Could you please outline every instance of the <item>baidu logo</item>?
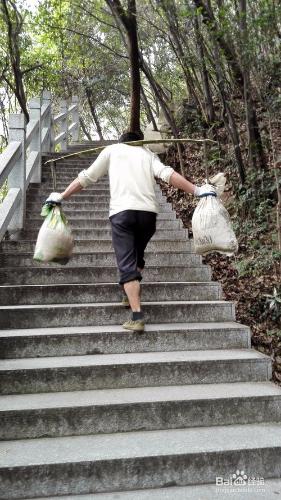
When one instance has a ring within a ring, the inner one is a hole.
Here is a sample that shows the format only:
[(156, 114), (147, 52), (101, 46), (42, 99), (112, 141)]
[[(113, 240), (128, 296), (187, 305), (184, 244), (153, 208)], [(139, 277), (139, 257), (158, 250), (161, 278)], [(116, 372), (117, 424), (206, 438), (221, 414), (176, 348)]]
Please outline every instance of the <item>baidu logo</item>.
[(217, 493), (235, 493), (239, 492), (243, 493), (252, 492), (259, 492), (257, 493), (265, 492), (265, 489), (260, 487), (265, 485), (264, 478), (259, 476), (253, 476), (246, 474), (244, 470), (237, 469), (235, 473), (233, 473), (227, 477), (217, 476), (216, 479)]

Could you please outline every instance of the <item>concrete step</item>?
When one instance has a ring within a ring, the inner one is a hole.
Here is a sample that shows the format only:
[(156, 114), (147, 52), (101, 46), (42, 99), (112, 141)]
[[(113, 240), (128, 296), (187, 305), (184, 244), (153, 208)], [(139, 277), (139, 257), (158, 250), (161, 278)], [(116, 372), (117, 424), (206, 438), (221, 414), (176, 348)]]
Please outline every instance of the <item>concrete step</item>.
[[(153, 266), (159, 265), (161, 262), (161, 266), (178, 266), (183, 265), (193, 267), (201, 266), (202, 260), (200, 256), (189, 252), (187, 253), (180, 252), (170, 253), (159, 253), (147, 252), (145, 257), (146, 265)], [(74, 253), (68, 263), (64, 267), (68, 268), (75, 266), (112, 266), (116, 265), (116, 260), (114, 252), (103, 253), (98, 252), (96, 253)], [(42, 263), (38, 262), (33, 259), (33, 253), (21, 253), (19, 256), (16, 252), (12, 253), (0, 253), (0, 267), (21, 267), (25, 266), (38, 267), (42, 268)], [(58, 264), (50, 263), (45, 263), (44, 267), (54, 268)]]
[[(87, 165), (91, 165), (95, 160), (98, 156), (95, 154), (86, 154), (88, 155), (72, 156), (59, 160), (53, 157), (48, 157), (42, 160), (42, 170), (51, 172), (51, 168), (50, 163), (45, 163), (51, 159), (55, 160), (57, 171), (61, 168), (65, 168), (70, 167), (84, 169), (82, 168), (87, 168)], [(104, 178), (108, 178), (108, 173), (102, 177)]]
[[(93, 153), (87, 152), (87, 154), (81, 155), (72, 155), (73, 150), (69, 152), (48, 152), (44, 153), (42, 160), (42, 165), (43, 163), (44, 168), (49, 168), (49, 164), (45, 165), (46, 161), (53, 160), (57, 161), (56, 162), (58, 166), (59, 165), (66, 163), (72, 163), (77, 165), (79, 162), (79, 164), (87, 161), (92, 161), (97, 157), (97, 153)], [(64, 157), (63, 160), (59, 158)]]
[[(175, 240), (168, 239), (164, 240), (154, 240), (150, 241), (147, 247), (147, 251), (162, 252), (171, 252), (180, 251), (189, 252), (193, 249), (191, 240)], [(74, 248), (74, 252), (106, 252), (113, 251), (112, 242), (109, 238), (106, 239), (102, 238), (98, 240), (87, 240), (75, 241)], [(0, 247), (3, 251), (14, 251), (19, 253), (22, 252), (34, 252), (35, 244), (35, 240), (21, 240), (11, 239), (9, 240), (2, 240)], [(19, 235), (10, 235), (11, 238), (19, 238)]]
[[(77, 146), (75, 150), (72, 145), (68, 145), (68, 151), (66, 152), (44, 152), (43, 158), (43, 162), (44, 161), (55, 158), (59, 158), (62, 156), (68, 155), (77, 150), (80, 151), (85, 150), (91, 147), (98, 147), (103, 144), (87, 146), (87, 143), (80, 143), (78, 148)], [(88, 155), (90, 155), (90, 151), (85, 155), (70, 157), (71, 158), (79, 158), (79, 162), (84, 158), (88, 158)], [(59, 160), (62, 161), (64, 160)]]
[(116, 140), (98, 140), (94, 141), (88, 141), (81, 143), (74, 143), (69, 145), (68, 147), (68, 151), (72, 152), (73, 151), (79, 151), (84, 149), (85, 150), (89, 148), (102, 147), (100, 146), (104, 147), (109, 145), (118, 143), (118, 141)]
[[(111, 303), (102, 303), (61, 304), (5, 306), (0, 306), (0, 328), (41, 328), (47, 326), (51, 327), (64, 326), (82, 326), (111, 324), (122, 324), (128, 319), (128, 313), (124, 307), (119, 302)], [(204, 321), (208, 322), (231, 321), (235, 320), (235, 313), (234, 306), (231, 302), (217, 301), (165, 301), (161, 302), (142, 302), (142, 307), (147, 324), (151, 324), (163, 322), (167, 323), (173, 322), (176, 317), (178, 322), (193, 322)]]
[[(94, 206), (92, 210), (78, 210), (70, 209), (66, 206), (64, 206), (63, 211), (70, 222), (73, 220), (94, 220), (99, 220), (103, 222), (109, 222), (109, 214), (108, 209), (104, 210), (94, 210)], [(161, 221), (178, 221), (182, 224), (180, 220), (176, 216), (176, 212), (168, 212), (158, 213), (157, 218), (157, 222)], [(27, 220), (33, 220), (38, 219), (43, 220), (41, 216), (39, 216), (41, 206), (38, 206), (38, 209), (34, 210), (29, 210), (26, 214)]]
[[(92, 164), (95, 161), (96, 157), (88, 157), (90, 158), (79, 159), (75, 158), (71, 158), (63, 160), (57, 161), (55, 163), (55, 171), (57, 176), (63, 173), (70, 173), (72, 172), (77, 175), (80, 172), (85, 169), (88, 169)], [(49, 176), (52, 180), (52, 167), (49, 162), (49, 164), (42, 164), (42, 178), (44, 179), (45, 176)], [(99, 179), (100, 182), (108, 179), (108, 174)]]
[[(20, 285), (0, 286), (0, 305), (7, 305), (50, 304), (69, 303), (117, 302), (122, 296), (120, 286), (116, 283), (100, 284), (86, 284), (41, 285)], [(178, 283), (169, 282), (157, 283), (150, 283), (144, 283), (142, 287), (142, 300), (146, 302), (153, 301), (193, 300), (191, 301), (202, 300), (206, 301), (215, 300), (221, 299), (221, 285), (215, 282), (197, 283), (182, 282)]]
[[(103, 207), (104, 208), (109, 208), (110, 200), (110, 196), (102, 194), (97, 194), (93, 191), (85, 191), (78, 194), (73, 195), (73, 196), (70, 200), (70, 202), (83, 203), (90, 203), (94, 204), (98, 209), (98, 207), (102, 208), (102, 204), (107, 206)], [(50, 194), (50, 191), (46, 191), (46, 193), (33, 193), (31, 192), (27, 194), (27, 202), (32, 203), (37, 202), (35, 203), (43, 205)], [(166, 206), (170, 206), (164, 198), (157, 197), (157, 202), (159, 209), (161, 209)], [(63, 207), (69, 204), (69, 201), (65, 201)]]
[(216, 477), (213, 479), (212, 483), (199, 485), (183, 486), (171, 486), (167, 487), (142, 489), (127, 491), (117, 491), (109, 493), (100, 493), (93, 495), (69, 495), (62, 497), (57, 496), (36, 498), (35, 500), (94, 500), (121, 500), (213, 500), (217, 499), (222, 500), (240, 500), (244, 498), (247, 500), (278, 500), (281, 495), (281, 479), (272, 479), (266, 478), (265, 482), (262, 481), (251, 484), (249, 477), (242, 486), (237, 483), (231, 487), (230, 481), (233, 480), (232, 474), (228, 473), (225, 478), (218, 477), (218, 481), (224, 479), (229, 481), (229, 486), (222, 484), (215, 485)]
[(50, 437), (142, 431), (183, 428), (268, 422), (281, 422), (281, 389), (270, 382), (245, 382), (243, 383), (184, 385), (81, 391), (1, 396), (0, 401), (0, 413), (1, 419), (0, 440)]
[[(98, 218), (92, 219), (87, 218), (85, 219), (76, 219), (74, 215), (74, 217), (68, 219), (70, 227), (74, 229), (99, 229), (104, 230), (108, 232), (111, 228), (110, 222), (109, 220), (99, 219)], [(179, 230), (184, 227), (180, 220), (157, 220), (157, 231), (161, 229), (166, 230)], [(31, 219), (27, 219), (26, 224), (26, 228), (31, 226), (39, 230), (44, 220), (39, 214)]]
[[(73, 228), (73, 234), (74, 238), (80, 240), (98, 239), (111, 238), (111, 229), (95, 229)], [(154, 241), (159, 240), (165, 240), (171, 238), (175, 240), (175, 241), (184, 240), (184, 241), (188, 239), (188, 230), (182, 228), (177, 230), (172, 230), (158, 229), (152, 238)], [(28, 227), (20, 232), (20, 239), (30, 239), (36, 240), (38, 236), (39, 227), (33, 229), (31, 224), (29, 229)]]
[[(102, 197), (109, 198), (110, 194), (109, 187), (103, 187), (94, 185), (89, 187), (78, 194), (82, 195), (89, 194), (94, 195), (97, 197)], [(52, 184), (48, 185), (44, 183), (38, 186), (39, 187), (32, 186), (28, 188), (27, 196), (35, 196), (40, 195), (48, 196), (53, 189)], [(59, 192), (63, 191), (67, 186), (71, 181), (64, 183), (57, 183), (56, 190)]]
[[(93, 201), (95, 200), (101, 202), (106, 202), (110, 200), (110, 195), (109, 191), (103, 193), (104, 190), (97, 191), (93, 188), (88, 188), (84, 190), (74, 194), (72, 198), (78, 201)], [(38, 201), (45, 201), (46, 197), (50, 196), (50, 189), (43, 188), (44, 190), (31, 189), (27, 196), (29, 199), (34, 198)], [(166, 203), (166, 198), (160, 195), (156, 197), (159, 203)], [(67, 186), (63, 186), (62, 189), (63, 189)]]
[[(70, 164), (57, 164), (56, 171), (56, 178), (62, 178), (67, 177), (68, 179), (72, 179), (78, 175), (83, 169), (87, 169), (91, 165), (92, 161), (88, 161), (81, 164), (74, 163)], [(53, 177), (50, 168), (43, 167), (42, 172), (42, 181), (45, 182), (45, 179), (49, 179), (50, 182), (53, 182)], [(100, 178), (97, 182), (97, 184), (109, 183), (108, 175)], [(37, 183), (31, 183), (34, 184), (39, 184)]]
[[(78, 167), (74, 168), (64, 167), (57, 167), (56, 174), (55, 179), (56, 177), (56, 182), (60, 183), (64, 182), (68, 182), (74, 179), (77, 175), (84, 167), (80, 168)], [(53, 177), (51, 171), (43, 170), (42, 173), (41, 183), (31, 183), (30, 186), (38, 186), (46, 184), (49, 184), (49, 186), (53, 186)], [(105, 186), (109, 186), (110, 182), (108, 177), (102, 177), (96, 182), (91, 185), (96, 187)], [(159, 185), (155, 183), (155, 189), (159, 191), (160, 189)], [(87, 165), (84, 166), (87, 168)]]
[(242, 382), (268, 381), (271, 376), (271, 358), (253, 349), (218, 350), (214, 350), (154, 352), (97, 355), (7, 359), (1, 361), (0, 370), (2, 384), (0, 388), (1, 394), (19, 394), (49, 392), (61, 392), (98, 389), (196, 384), (208, 384)]
[(143, 334), (124, 330), (121, 326), (113, 325), (82, 327), (72, 327), (10, 330), (1, 330), (0, 334), (1, 346), (1, 358), (7, 358), (47, 357), (98, 354), (120, 354), (132, 352), (177, 351), (191, 350), (236, 349), (251, 348), (251, 337), (249, 328), (236, 322), (206, 322), (204, 323), (166, 323), (147, 325)]
[(216, 476), (227, 477), (237, 469), (237, 464), (243, 464), (243, 468), (250, 477), (256, 477), (260, 470), (264, 479), (281, 476), (281, 463), (279, 459), (281, 451), (281, 426), (275, 423), (233, 425), (186, 429), (129, 432), (112, 434), (32, 439), (0, 442), (0, 476), (3, 492), (9, 492), (9, 499), (28, 498), (39, 496), (66, 495), (132, 490), (145, 486), (147, 488), (158, 488), (169, 485), (187, 485), (214, 482)]
[[(92, 161), (87, 161), (80, 165), (76, 163), (67, 163), (69, 164), (63, 163), (57, 164), (56, 169), (56, 178), (64, 178), (65, 176), (69, 178), (74, 178), (71, 176), (75, 176), (84, 169), (86, 169), (91, 165)], [(43, 166), (42, 170), (42, 174), (41, 181), (45, 183), (45, 179), (49, 179), (50, 182), (53, 182), (53, 178), (51, 169)], [(103, 176), (98, 180), (96, 184), (109, 183), (109, 176)], [(158, 188), (159, 188), (159, 184), (155, 183)], [(40, 183), (30, 183), (36, 185)]]
[[(116, 266), (107, 266), (102, 268), (98, 266), (68, 267), (53, 264), (53, 267), (42, 264), (42, 267), (16, 268), (4, 268), (0, 269), (0, 284), (5, 285), (11, 284), (14, 285), (31, 284), (35, 285), (50, 284), (98, 283), (106, 283), (119, 282), (119, 275)], [(192, 281), (203, 282), (211, 280), (211, 276), (210, 267), (201, 265), (198, 267), (190, 267), (167, 266), (160, 268), (157, 266), (147, 266), (143, 272), (143, 276), (144, 280), (149, 281), (161, 282), (166, 281)]]
[[(63, 210), (86, 210), (91, 211), (94, 213), (100, 211), (107, 212), (109, 215), (109, 202), (103, 203), (105, 202), (94, 201), (84, 202), (83, 200), (79, 201), (75, 201), (75, 196), (68, 201), (63, 204)], [(45, 199), (37, 202), (35, 198), (33, 202), (29, 197), (27, 200), (27, 210), (36, 210), (40, 214), (42, 207), (42, 205)], [(172, 205), (167, 203), (159, 205), (159, 209), (160, 213), (175, 213), (172, 208)]]
[[(111, 238), (111, 229), (85, 229), (80, 227), (78, 228), (73, 228), (72, 232), (75, 239), (82, 240), (106, 238)], [(177, 229), (165, 229), (157, 228), (156, 232), (151, 239), (156, 240), (163, 240), (171, 238), (175, 240), (188, 240), (188, 230), (183, 228)], [(39, 229), (34, 228), (30, 222), (30, 228), (28, 227), (26, 222), (26, 229), (22, 230), (21, 235), (21, 239), (37, 239)]]
[[(86, 198), (90, 197), (91, 199), (95, 199), (99, 201), (107, 201), (110, 197), (110, 193), (109, 189), (99, 189), (97, 190), (96, 186), (90, 186), (86, 189), (82, 189), (84, 190), (79, 192), (72, 195), (72, 199), (84, 200)], [(33, 197), (36, 199), (44, 199), (49, 195), (51, 190), (53, 189), (51, 185), (48, 189), (48, 187), (43, 186), (39, 188), (30, 188), (30, 192), (27, 194), (29, 198)], [(160, 201), (166, 202), (166, 198), (160, 194), (156, 194), (156, 198)], [(60, 190), (58, 185), (56, 190), (61, 191), (68, 187), (64, 184), (60, 186)]]
[[(81, 171), (81, 169), (78, 168), (74, 169), (57, 169), (56, 178), (56, 183), (68, 183), (72, 181)], [(39, 186), (40, 184), (45, 185), (53, 186), (53, 178), (50, 172), (42, 172), (42, 183), (31, 183), (30, 186)], [(101, 187), (103, 186), (108, 188), (110, 183), (108, 178), (100, 178), (97, 182), (92, 184), (92, 186)]]
[[(110, 193), (110, 186), (109, 181), (98, 180), (98, 182), (94, 183), (83, 189), (80, 193), (81, 194), (88, 192), (97, 192), (97, 193), (105, 191), (104, 195)], [(28, 189), (34, 192), (38, 191), (43, 190), (47, 192), (53, 191), (53, 187), (54, 183), (53, 179), (48, 177), (44, 177), (41, 183), (33, 183), (29, 185)], [(64, 190), (67, 185), (73, 181), (76, 176), (70, 173), (71, 174), (66, 174), (62, 175), (62, 174), (56, 176), (56, 191)], [(155, 190), (156, 196), (165, 198), (160, 189), (156, 185)]]

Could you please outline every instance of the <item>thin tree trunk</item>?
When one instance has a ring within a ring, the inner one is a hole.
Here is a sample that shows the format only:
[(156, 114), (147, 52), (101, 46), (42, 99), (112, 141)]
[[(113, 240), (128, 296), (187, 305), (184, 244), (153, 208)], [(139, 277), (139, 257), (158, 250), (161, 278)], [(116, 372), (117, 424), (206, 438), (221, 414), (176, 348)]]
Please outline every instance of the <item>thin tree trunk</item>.
[(178, 137), (179, 132), (175, 122), (174, 118), (170, 109), (163, 95), (162, 89), (158, 83), (155, 79), (149, 67), (141, 56), (140, 62), (140, 66), (148, 81), (156, 97), (159, 104), (168, 123), (171, 128), (172, 132), (175, 137)]
[(208, 26), (209, 30), (219, 45), (223, 52), (231, 70), (235, 81), (241, 90), (243, 91), (243, 74), (237, 59), (237, 56), (233, 48), (227, 42), (222, 34), (222, 30), (218, 27), (210, 2), (207, 6), (203, 0), (193, 0), (195, 7), (201, 11), (204, 23)]
[(14, 78), (14, 84), (6, 77), (4, 70), (2, 74), (3, 78), (15, 95), (22, 111), (26, 118), (27, 122), (29, 122), (29, 114), (27, 108), (27, 103), (23, 81), (23, 73), (21, 69), (21, 61), (19, 45), (19, 37), (22, 31), (23, 19), (14, 2), (12, 3), (12, 7), (14, 15), (14, 20), (12, 20), (7, 2), (7, 0), (1, 0), (3, 18), (7, 26), (8, 57), (10, 61), (12, 71)]
[(141, 97), (146, 113), (148, 121), (152, 123), (153, 125), (153, 130), (158, 131), (157, 125), (152, 111), (151, 107), (144, 90), (142, 85), (141, 87)]
[(200, 60), (201, 62), (201, 68), (202, 78), (205, 95), (206, 114), (207, 114), (209, 123), (212, 123), (216, 120), (212, 96), (211, 92), (208, 72), (205, 60), (205, 54), (204, 47), (200, 30), (197, 16), (196, 15), (194, 20), (195, 26), (195, 31)]
[[(173, 137), (178, 138), (179, 136), (179, 132), (174, 118), (172, 113), (163, 96), (163, 91), (162, 93), (161, 88), (155, 79), (150, 69), (141, 56), (140, 62), (140, 66), (145, 75), (149, 81), (150, 85), (154, 92), (159, 105), (162, 110), (165, 117), (172, 131)], [(177, 144), (178, 156), (179, 154), (180, 169), (183, 176), (184, 174), (183, 148), (182, 144)]]
[(241, 48), (243, 72), (244, 88), (244, 96), (246, 115), (246, 121), (248, 136), (248, 141), (249, 157), (252, 167), (256, 168), (258, 163), (261, 168), (264, 164), (264, 156), (262, 143), (257, 120), (256, 112), (254, 108), (250, 79), (250, 60), (247, 53), (249, 40), (248, 39), (247, 14), (247, 0), (239, 0), (240, 4), (240, 24), (242, 40)]
[[(171, 45), (178, 59), (183, 71), (185, 79), (187, 90), (189, 94), (193, 99), (199, 113), (204, 117), (204, 109), (203, 109), (200, 101), (200, 97), (198, 97), (196, 89), (199, 89), (201, 96), (202, 94), (201, 86), (193, 67), (191, 67), (191, 61), (187, 59), (186, 52), (187, 48), (183, 47), (180, 36), (179, 32), (179, 28), (177, 22), (177, 14), (176, 7), (173, 0), (160, 0), (161, 6), (165, 14), (168, 24), (171, 37), (173, 41)], [(190, 66), (196, 81), (195, 84), (191, 73)]]
[(137, 23), (136, 0), (127, 0), (128, 7), (126, 12), (119, 0), (106, 0), (107, 5), (109, 6), (114, 16), (119, 18), (126, 32), (127, 38), (127, 47), (130, 63), (131, 93), (131, 99), (130, 120), (129, 129), (136, 132), (140, 131), (140, 101), (141, 83), (140, 76), (139, 53), (137, 29)]
[(102, 128), (101, 127), (97, 112), (96, 111), (93, 95), (93, 94), (90, 88), (86, 86), (85, 91), (90, 109), (96, 128), (98, 135), (100, 140), (103, 140)]
[(214, 41), (214, 61), (216, 70), (217, 82), (223, 106), (223, 117), (225, 126), (229, 134), (233, 144), (234, 148), (234, 152), (236, 160), (238, 171), (241, 183), (244, 184), (246, 177), (246, 172), (241, 151), (240, 144), (240, 140), (239, 135), (234, 117), (231, 107), (229, 103), (229, 98), (226, 92), (224, 85), (224, 76), (221, 68), (219, 56), (219, 52), (218, 47), (216, 41)]
[(86, 137), (89, 141), (92, 141), (92, 138), (86, 127), (85, 123), (82, 117), (80, 117), (79, 120), (81, 127)]
[[(215, 41), (217, 42), (221, 49), (231, 70), (235, 82), (242, 96), (245, 97), (244, 78), (244, 73), (239, 63), (235, 50), (231, 45), (228, 40), (225, 39), (220, 28), (217, 23), (212, 9), (211, 2), (207, 0), (207, 6), (203, 0), (193, 0), (194, 5), (202, 11), (203, 21), (208, 27), (210, 33)], [(254, 139), (254, 146), (256, 150), (260, 166), (264, 168), (266, 164), (264, 154), (262, 142), (259, 128), (256, 110), (253, 102), (251, 99), (251, 109), (249, 109), (249, 119), (251, 123), (251, 133), (253, 133)], [(248, 88), (247, 81), (245, 86)]]

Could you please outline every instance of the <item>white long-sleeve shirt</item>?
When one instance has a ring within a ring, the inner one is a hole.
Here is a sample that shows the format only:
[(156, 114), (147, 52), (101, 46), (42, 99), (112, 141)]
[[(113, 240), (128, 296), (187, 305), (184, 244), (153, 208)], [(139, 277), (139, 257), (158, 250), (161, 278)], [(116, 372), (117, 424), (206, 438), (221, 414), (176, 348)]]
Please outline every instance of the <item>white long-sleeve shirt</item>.
[(145, 148), (140, 146), (131, 146), (121, 143), (117, 143), (106, 147), (88, 169), (84, 170), (78, 174), (79, 183), (84, 187), (96, 182), (103, 176), (108, 173), (110, 188), (110, 203), (109, 216), (110, 216), (127, 209), (149, 211), (159, 213), (159, 206), (156, 198), (155, 189), (155, 178), (157, 177), (168, 183), (172, 174), (174, 169), (161, 163), (157, 155)]

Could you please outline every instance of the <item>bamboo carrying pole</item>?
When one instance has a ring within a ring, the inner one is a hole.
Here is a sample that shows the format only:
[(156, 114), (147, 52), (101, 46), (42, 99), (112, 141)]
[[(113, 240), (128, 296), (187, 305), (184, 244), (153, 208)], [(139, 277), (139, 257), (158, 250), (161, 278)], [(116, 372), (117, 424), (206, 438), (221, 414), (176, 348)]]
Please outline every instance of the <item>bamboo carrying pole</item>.
[[(127, 142), (121, 143), (133, 146), (141, 146), (149, 144), (165, 144), (172, 143), (170, 144), (177, 143), (175, 144), (184, 143), (189, 143), (187, 142), (203, 144), (207, 142), (216, 144), (218, 142), (210, 139), (197, 139), (183, 138), (181, 139), (170, 139), (148, 140), (144, 140)], [(101, 146), (101, 147), (90, 149), (84, 150), (66, 155), (48, 160), (43, 164), (45, 165), (49, 163), (63, 159), (95, 152), (101, 152), (106, 146)]]

